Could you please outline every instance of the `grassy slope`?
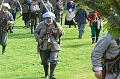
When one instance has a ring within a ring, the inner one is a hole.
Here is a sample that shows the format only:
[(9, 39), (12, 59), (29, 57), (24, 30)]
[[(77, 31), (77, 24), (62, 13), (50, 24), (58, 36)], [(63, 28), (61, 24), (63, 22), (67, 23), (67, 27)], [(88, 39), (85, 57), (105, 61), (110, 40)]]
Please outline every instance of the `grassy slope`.
[[(40, 64), (39, 54), (36, 51), (36, 43), (33, 35), (31, 33), (30, 35), (30, 30), (26, 28), (23, 28), (23, 20), (22, 22), (20, 18), (19, 20), (17, 20), (16, 26), (13, 34), (9, 34), (9, 38), (7, 50), (7, 54), (5, 55), (0, 55), (0, 79), (44, 79), (42, 78), (44, 75), (43, 70), (41, 65)], [(87, 26), (86, 29), (83, 39), (78, 39), (78, 32), (77, 28), (71, 28), (69, 29), (68, 27), (64, 26), (65, 31), (65, 35), (62, 38), (62, 43), (61, 41), (62, 49), (62, 50), (60, 54), (60, 61), (58, 66), (57, 67), (55, 74), (56, 75), (58, 79), (95, 79), (94, 74), (92, 71), (90, 55), (94, 45), (91, 45), (90, 31), (90, 27)], [(1, 52), (1, 48), (0, 50)]]

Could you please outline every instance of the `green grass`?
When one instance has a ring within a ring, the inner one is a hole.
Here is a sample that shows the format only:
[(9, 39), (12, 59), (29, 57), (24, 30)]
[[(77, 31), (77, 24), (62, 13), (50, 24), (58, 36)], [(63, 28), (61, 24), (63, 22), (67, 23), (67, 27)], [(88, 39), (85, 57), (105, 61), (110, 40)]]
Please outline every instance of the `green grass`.
[[(37, 54), (36, 45), (37, 45), (33, 35), (31, 34), (30, 33), (30, 29), (24, 27), (23, 21), (20, 20), (22, 19), (18, 19), (16, 25), (15, 29), (13, 34), (9, 34), (9, 37), (7, 49), (7, 54), (3, 55), (0, 55), (0, 79), (43, 79), (43, 77), (44, 75), (42, 66), (40, 64), (40, 60), (38, 52)], [(58, 79), (95, 79), (94, 74), (92, 70), (91, 61), (91, 52), (94, 46), (95, 45), (91, 45), (91, 39), (90, 30), (90, 26), (89, 28), (87, 24), (83, 38), (84, 39), (78, 39), (78, 29), (76, 28), (69, 28), (66, 26), (64, 26), (65, 34), (62, 38), (61, 40), (61, 44), (62, 50), (60, 53), (60, 60), (59, 64), (56, 69), (55, 74)], [(1, 48), (0, 50), (1, 52)]]

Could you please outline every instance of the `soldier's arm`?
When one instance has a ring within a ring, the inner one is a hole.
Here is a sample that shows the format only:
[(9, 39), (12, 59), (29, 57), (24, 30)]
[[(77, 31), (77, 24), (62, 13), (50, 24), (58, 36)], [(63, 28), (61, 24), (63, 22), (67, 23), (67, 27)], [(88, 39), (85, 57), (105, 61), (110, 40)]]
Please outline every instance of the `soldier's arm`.
[(14, 23), (13, 15), (10, 13), (9, 14), (9, 21), (7, 22), (8, 26), (12, 26)]
[(41, 22), (36, 28), (34, 34), (36, 41), (38, 42), (40, 38), (40, 34), (41, 26)]
[(62, 27), (59, 23), (57, 23), (58, 33), (60, 36), (64, 35), (64, 31)]
[(92, 55), (92, 59), (93, 69), (96, 73), (96, 71), (101, 71), (102, 69), (102, 58), (105, 52), (108, 48), (108, 46), (109, 46), (111, 41), (111, 37), (110, 37), (107, 35), (106, 35), (102, 37), (97, 43), (93, 51), (91, 57)]

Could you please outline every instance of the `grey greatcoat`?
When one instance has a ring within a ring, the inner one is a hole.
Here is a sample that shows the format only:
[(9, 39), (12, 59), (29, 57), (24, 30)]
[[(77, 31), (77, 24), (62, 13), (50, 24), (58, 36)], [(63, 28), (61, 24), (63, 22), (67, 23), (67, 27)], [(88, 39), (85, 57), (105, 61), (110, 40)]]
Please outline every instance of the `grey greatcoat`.
[[(35, 36), (36, 41), (39, 41), (37, 40), (47, 38), (46, 33), (48, 32), (52, 33), (50, 37), (47, 39), (50, 39), (50, 42), (52, 45), (51, 51), (59, 51), (61, 49), (59, 44), (58, 43), (59, 39), (59, 35), (63, 35), (64, 32), (60, 24), (58, 23), (56, 23), (58, 28), (57, 31), (58, 31), (57, 34), (54, 34), (54, 32), (55, 26), (53, 22), (48, 28), (44, 21), (40, 23), (37, 27), (34, 34)], [(43, 42), (41, 47), (40, 50), (47, 50), (47, 48), (48, 40), (44, 40), (44, 42)]]
[[(98, 71), (103, 70), (102, 63), (102, 58), (108, 59), (112, 59), (116, 57), (119, 53), (120, 51), (120, 47), (117, 45), (119, 45), (115, 40), (115, 38), (111, 37), (113, 36), (107, 33), (105, 33), (105, 34), (97, 43), (92, 53), (92, 62), (94, 71)], [(105, 79), (117, 79), (118, 72), (113, 72), (111, 73), (106, 73)], [(120, 42), (120, 39), (119, 40)], [(119, 74), (120, 76), (120, 73)]]

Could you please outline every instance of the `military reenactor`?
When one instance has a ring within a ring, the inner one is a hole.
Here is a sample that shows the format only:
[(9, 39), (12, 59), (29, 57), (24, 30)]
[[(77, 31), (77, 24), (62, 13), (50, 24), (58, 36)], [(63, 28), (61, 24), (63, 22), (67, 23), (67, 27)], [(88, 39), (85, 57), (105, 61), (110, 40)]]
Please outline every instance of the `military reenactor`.
[(9, 4), (7, 3), (3, 3), (2, 8), (0, 12), (0, 16), (1, 14), (0, 19), (0, 43), (2, 46), (2, 54), (6, 53), (5, 52), (5, 49), (7, 45), (8, 35), (8, 29), (14, 24), (14, 20), (12, 14), (7, 10), (11, 8)]
[(31, 17), (31, 34), (33, 34), (34, 30), (35, 30), (37, 25), (38, 25), (39, 19), (40, 12), (39, 14), (40, 9), (39, 4), (37, 0), (32, 0), (31, 7), (30, 5)]
[(55, 9), (54, 13), (55, 11), (56, 21), (60, 23), (60, 21), (62, 26), (62, 22), (63, 12), (63, 2), (60, 0), (56, 0), (56, 3), (54, 11)]
[[(21, 16), (22, 14), (22, 8), (20, 3), (19, 0), (9, 0), (9, 4), (11, 8), (10, 11), (10, 12), (13, 16), (14, 22), (16, 18), (16, 15), (17, 11), (21, 10), (20, 11)], [(11, 33), (13, 33), (13, 26), (10, 30)]]
[(22, 20), (24, 20), (25, 26), (26, 27), (28, 28), (30, 25), (30, 1), (26, 0), (24, 0), (24, 2), (22, 4), (22, 17), (23, 15)]
[(46, 79), (48, 77), (48, 73), (49, 63), (50, 61), (50, 75), (49, 79), (56, 79), (54, 76), (54, 71), (56, 67), (56, 66), (58, 63), (59, 52), (61, 49), (60, 45), (58, 44), (59, 40), (59, 39), (63, 34), (64, 32), (60, 24), (58, 23), (54, 20), (55, 16), (52, 12), (45, 12), (47, 13), (43, 14), (44, 21), (39, 24), (36, 29), (34, 33), (36, 41), (38, 42), (38, 50), (40, 53), (42, 64), (44, 68), (45, 76)]
[(100, 41), (99, 39), (92, 53), (92, 61), (93, 69), (95, 73), (95, 76), (99, 79), (120, 79), (120, 37), (115, 37), (112, 35), (108, 33), (105, 33), (103, 37), (101, 37)]
[(42, 13), (43, 14), (49, 11), (52, 12), (53, 12), (53, 5), (48, 1), (50, 0), (44, 0), (44, 4), (42, 3), (43, 6)]

